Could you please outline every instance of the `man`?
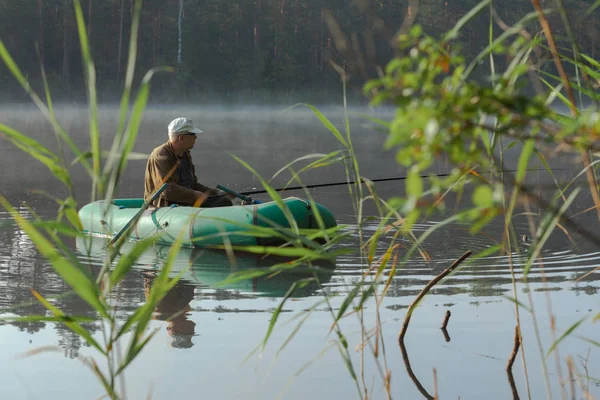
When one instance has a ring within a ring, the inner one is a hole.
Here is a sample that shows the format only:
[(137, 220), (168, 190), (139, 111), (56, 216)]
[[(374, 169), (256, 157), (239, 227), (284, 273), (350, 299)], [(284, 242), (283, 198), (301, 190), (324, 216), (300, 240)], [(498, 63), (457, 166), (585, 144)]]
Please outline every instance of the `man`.
[(195, 168), (192, 162), (190, 151), (194, 146), (197, 137), (202, 131), (194, 126), (192, 120), (188, 118), (177, 118), (169, 124), (168, 129), (169, 140), (153, 150), (148, 160), (145, 176), (144, 198), (146, 202), (164, 182), (169, 184), (167, 188), (152, 204), (156, 207), (165, 207), (175, 204), (180, 205), (209, 207), (232, 206), (232, 201), (225, 192), (202, 185), (198, 182), (195, 172)]

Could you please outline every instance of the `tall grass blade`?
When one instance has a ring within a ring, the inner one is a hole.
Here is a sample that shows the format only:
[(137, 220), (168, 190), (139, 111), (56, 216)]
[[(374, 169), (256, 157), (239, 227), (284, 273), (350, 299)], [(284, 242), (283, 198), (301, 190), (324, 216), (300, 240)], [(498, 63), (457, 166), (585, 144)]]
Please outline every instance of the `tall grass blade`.
[(118, 397), (115, 392), (113, 388), (109, 383), (107, 379), (103, 373), (102, 373), (95, 360), (91, 359), (89, 364), (92, 370), (95, 374), (100, 380), (105, 389), (107, 394), (109, 395), (111, 399), (118, 399)]
[[(94, 185), (94, 190), (99, 190), (102, 196), (103, 188), (101, 184), (97, 189), (96, 184), (101, 183), (100, 178), (100, 143), (98, 121), (98, 107), (96, 91), (96, 75), (94, 63), (91, 56), (83, 12), (81, 7), (80, 0), (74, 0), (74, 6), (80, 44), (84, 74), (87, 85), (87, 89), (90, 118), (90, 140), (92, 156), (92, 165)], [(92, 195), (92, 201), (96, 197)]]
[(461, 18), (458, 21), (452, 29), (445, 34), (442, 40), (443, 42), (451, 40), (456, 38), (461, 29), (470, 21), (475, 17), (487, 6), (491, 4), (491, 0), (484, 0), (474, 7), (467, 13)]
[(119, 159), (111, 173), (110, 181), (108, 185), (107, 198), (112, 199), (115, 188), (121, 174), (126, 168), (129, 156), (133, 149), (137, 138), (144, 111), (147, 105), (150, 92), (150, 82), (153, 75), (157, 72), (171, 70), (168, 68), (155, 68), (147, 72), (143, 79), (131, 113), (129, 123), (125, 133), (124, 141), (117, 151), (119, 155)]
[[(538, 18), (537, 12), (534, 11), (527, 14), (520, 20), (515, 24), (501, 34), (496, 39), (477, 55), (465, 70), (463, 74), (463, 80), (466, 80), (470, 75), (474, 69), (483, 59), (486, 55), (493, 51), (495, 47), (503, 43), (507, 39), (511, 36), (516, 34), (528, 23)], [(545, 13), (549, 12), (546, 9)]]
[(580, 187), (573, 190), (573, 191), (555, 214), (550, 217), (548, 213), (547, 223), (541, 224), (536, 235), (537, 239), (531, 251), (523, 271), (523, 274), (526, 278), (534, 261), (539, 255), (543, 247), (553, 231), (561, 217), (570, 206), (580, 191)]
[(34, 297), (56, 316), (57, 319), (61, 319), (64, 324), (75, 333), (84, 339), (88, 344), (96, 349), (101, 353), (105, 355), (107, 354), (105, 350), (100, 346), (87, 330), (77, 323), (77, 321), (82, 321), (73, 317), (66, 316), (64, 312), (54, 306), (49, 302), (41, 295), (37, 291), (30, 289)]
[(71, 179), (68, 171), (57, 156), (34, 139), (30, 138), (11, 128), (0, 123), (0, 132), (4, 133), (12, 143), (33, 158), (39, 161), (47, 167), (53, 175), (67, 186), (71, 186)]
[[(51, 123), (55, 131), (77, 157), (81, 156), (81, 152), (67, 133), (62, 128), (56, 119), (55, 115), (49, 111), (47, 107), (30, 86), (27, 80), (16, 64), (1, 40), (0, 41), (0, 57), (4, 62), (11, 73), (29, 95), (38, 108)], [(82, 164), (88, 173), (92, 176), (92, 171), (88, 161), (82, 158)]]
[(509, 296), (505, 296), (505, 295), (501, 297), (503, 297), (512, 302), (516, 304), (517, 306), (522, 308), (528, 312), (532, 312), (531, 308), (514, 298)]
[[(117, 131), (117, 137), (124, 132), (126, 118), (129, 104), (129, 100), (134, 76), (136, 62), (139, 31), (140, 19), (143, 0), (135, 0), (134, 10), (132, 19), (127, 66), (125, 81), (125, 85), (120, 105), (120, 114), (119, 123)], [(117, 147), (120, 147), (120, 140), (116, 140)]]
[(353, 288), (346, 296), (338, 311), (337, 315), (334, 321), (334, 326), (344, 315), (344, 314), (353, 301), (358, 295), (362, 287), (362, 283), (360, 282), (355, 284)]
[(585, 321), (586, 317), (584, 317), (572, 325), (554, 342), (549, 349), (547, 353), (547, 356), (549, 356), (560, 342), (561, 342), (566, 338), (584, 321)]
[(304, 315), (296, 325), (293, 330), (288, 336), (284, 342), (277, 351), (276, 356), (274, 357), (278, 357), (295, 336), (306, 321), (318, 307), (325, 303), (326, 299), (321, 299), (321, 300), (312, 305), (309, 309), (303, 311), (305, 315)]
[(271, 315), (271, 319), (268, 326), (267, 331), (263, 340), (263, 351), (271, 335), (280, 314), (287, 300), (293, 295), (297, 288), (301, 288), (311, 281), (304, 279), (293, 283), (283, 297), (276, 308)]
[(347, 148), (349, 145), (345, 138), (344, 138), (339, 130), (332, 124), (330, 120), (321, 113), (315, 106), (305, 103), (301, 103), (293, 106), (288, 109), (294, 108), (298, 106), (304, 106), (308, 108), (313, 111), (313, 112), (317, 117), (323, 125), (323, 126), (327, 128), (342, 145)]
[(274, 190), (263, 177), (256, 172), (249, 164), (240, 158), (232, 154), (230, 155), (258, 178), (265, 189), (271, 198), (273, 199), (284, 214), (293, 231), (297, 233), (299, 229), (295, 220), (289, 209), (278, 192)]
[(525, 141), (518, 161), (516, 175), (515, 177), (517, 184), (521, 185), (525, 177), (530, 158), (533, 153), (535, 147), (535, 143), (533, 139)]
[(594, 12), (596, 8), (600, 6), (600, 0), (596, 0), (596, 2), (589, 7), (585, 12), (586, 15), (589, 15)]
[(157, 235), (138, 242), (135, 245), (130, 251), (120, 257), (118, 262), (114, 269), (110, 275), (111, 284), (113, 287), (117, 285), (140, 257), (146, 250), (156, 243), (159, 237)]
[(125, 358), (119, 367), (117, 373), (118, 374), (130, 364), (139, 353), (145, 344), (148, 343), (149, 338), (143, 338), (144, 332), (152, 316), (153, 311), (158, 303), (169, 291), (176, 284), (180, 277), (187, 269), (182, 270), (175, 278), (171, 279), (169, 277), (173, 264), (181, 246), (183, 238), (186, 233), (184, 228), (178, 236), (170, 248), (164, 264), (160, 272), (154, 280), (145, 304), (138, 309), (132, 316), (130, 316), (114, 338), (114, 342), (135, 324), (135, 327)]
[(302, 161), (313, 159), (318, 159), (313, 161), (298, 171), (294, 173), (292, 177), (284, 187), (284, 188), (288, 186), (295, 179), (304, 172), (312, 169), (317, 167), (321, 167), (330, 165), (340, 161), (344, 158), (338, 156), (343, 152), (339, 150), (326, 154), (310, 154), (300, 157), (299, 157), (288, 163), (274, 173), (271, 179), (272, 180), (276, 177), (281, 173), (291, 168), (295, 164)]

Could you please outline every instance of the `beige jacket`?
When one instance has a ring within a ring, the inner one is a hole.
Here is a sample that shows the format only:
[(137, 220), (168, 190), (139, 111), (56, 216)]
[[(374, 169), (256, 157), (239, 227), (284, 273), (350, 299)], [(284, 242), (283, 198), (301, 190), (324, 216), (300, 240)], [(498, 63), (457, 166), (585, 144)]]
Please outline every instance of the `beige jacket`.
[(170, 142), (167, 142), (153, 150), (148, 160), (145, 173), (144, 192), (144, 201), (149, 200), (157, 189), (161, 187), (164, 182), (169, 183), (169, 187), (152, 203), (156, 207), (164, 207), (169, 206), (169, 202), (173, 202), (184, 204), (193, 205), (197, 197), (196, 191), (204, 192), (207, 196), (214, 194), (216, 190), (198, 183), (190, 152), (188, 151), (182, 156), (187, 157), (191, 169), (192, 177), (192, 185), (190, 190), (177, 184), (179, 177), (179, 160)]

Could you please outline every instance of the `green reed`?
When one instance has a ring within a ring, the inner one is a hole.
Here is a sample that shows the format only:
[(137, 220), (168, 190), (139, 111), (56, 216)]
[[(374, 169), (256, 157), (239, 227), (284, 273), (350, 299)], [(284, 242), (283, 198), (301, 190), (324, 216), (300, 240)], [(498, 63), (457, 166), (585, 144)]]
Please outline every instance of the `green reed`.
[[(369, 81), (363, 89), (374, 105), (391, 104), (397, 109), (391, 121), (365, 117), (388, 132), (385, 149), (397, 149), (397, 161), (408, 169), (405, 185), (405, 197), (380, 199), (367, 177), (362, 177), (352, 145), (348, 118), (345, 119), (345, 136), (316, 108), (309, 106), (321, 122), (338, 140), (341, 149), (322, 156), (303, 171), (333, 160), (344, 164), (348, 181), (365, 182), (369, 194), (364, 194), (362, 184), (349, 185), (349, 194), (355, 208), (363, 272), (361, 280), (348, 289), (337, 312), (332, 315), (337, 347), (361, 398), (372, 397), (365, 382), (364, 356), (371, 353), (388, 398), (393, 396), (378, 308), (392, 281), (415, 252), (428, 259), (425, 240), (435, 231), (455, 222), (470, 223), (473, 235), (500, 218), (505, 228), (502, 241), (473, 256), (472, 260), (496, 254), (509, 254), (517, 327), (528, 397), (531, 397), (528, 368), (524, 354), (529, 345), (536, 347), (541, 356), (541, 369), (548, 398), (552, 397), (546, 358), (554, 354), (559, 383), (566, 394), (562, 369), (565, 361), (558, 352), (558, 345), (573, 334), (586, 318), (581, 319), (561, 333), (553, 323), (550, 327), (553, 343), (545, 349), (541, 340), (539, 317), (528, 289), (525, 302), (519, 296), (521, 286), (529, 288), (527, 276), (534, 267), (544, 274), (541, 252), (550, 236), (559, 228), (570, 238), (569, 232), (578, 226), (571, 220), (572, 204), (582, 190), (573, 186), (585, 175), (594, 201), (587, 213), (597, 208), (598, 188), (594, 176), (599, 162), (591, 152), (596, 150), (594, 139), (600, 132), (597, 103), (599, 95), (590, 88), (590, 81), (600, 79), (600, 63), (580, 51), (572, 34), (568, 34), (572, 55), (557, 51), (552, 31), (546, 27), (540, 35), (528, 33), (537, 20), (544, 27), (552, 11), (535, 8), (512, 26), (506, 26), (495, 13), (492, 1), (485, 0), (469, 12), (441, 40), (425, 35), (417, 25), (398, 37), (399, 55), (389, 62), (382, 76)], [(490, 44), (471, 60), (467, 61), (455, 41), (460, 30), (486, 9), (490, 12)], [(539, 145), (560, 151), (587, 154), (581, 172), (566, 184), (560, 184)], [(470, 206), (443, 220), (419, 235), (412, 231), (413, 224), (423, 217), (445, 211), (447, 197), (452, 193), (460, 197), (466, 187), (474, 189)], [(540, 198), (525, 185), (529, 167), (535, 158), (543, 164), (556, 186), (556, 193), (550, 203)], [(524, 213), (530, 225), (531, 247), (522, 255), (513, 221), (519, 203), (529, 210), (532, 205), (542, 205), (545, 210), (538, 218), (533, 218), (531, 211)], [(339, 323), (350, 315), (356, 315), (361, 330), (360, 365), (356, 367), (348, 352), (349, 345)], [(554, 53), (553, 63), (558, 71), (564, 70), (563, 63), (573, 65), (576, 73), (575, 81), (549, 72), (545, 65), (535, 65), (531, 55), (545, 49)], [(366, 201), (375, 202), (379, 215), (378, 230), (365, 241), (361, 227), (370, 217), (363, 216), (362, 207)], [(528, 79), (540, 79), (550, 91), (531, 96), (522, 95), (520, 87)], [(490, 60), (490, 86), (471, 80), (471, 75), (486, 57)], [(520, 155), (515, 172), (505, 170), (503, 155), (505, 151), (518, 145)], [(429, 174), (430, 169), (438, 158), (448, 160), (452, 173), (446, 179)], [(534, 338), (522, 338), (520, 310), (533, 321)], [(370, 328), (364, 317), (364, 306), (368, 301), (376, 304), (374, 327)], [(576, 106), (571, 90), (592, 102), (592, 108), (584, 112)], [(572, 116), (560, 115), (549, 106), (557, 98), (572, 110)], [(519, 280), (512, 259), (512, 253), (526, 261)], [(375, 257), (375, 250), (390, 231), (392, 236), (379, 258)], [(556, 0), (562, 20), (570, 33), (569, 23), (561, 0)], [(502, 71), (494, 60), (500, 56), (510, 58)], [(569, 366), (569, 372), (582, 381), (591, 379)], [(402, 237), (412, 239), (412, 245), (405, 249), (397, 240)], [(347, 72), (335, 63), (343, 84), (348, 80)], [(338, 29), (331, 33), (338, 42), (348, 41)], [(272, 319), (263, 347), (270, 336), (278, 314)], [(549, 297), (546, 308), (551, 319), (555, 319)], [(492, 26), (497, 23), (503, 31), (494, 37)], [(582, 338), (596, 347), (598, 342)], [(301, 326), (303, 318), (286, 344)], [(324, 294), (324, 301), (329, 305), (331, 300)], [(591, 322), (600, 321), (600, 312)], [(589, 8), (589, 15), (600, 2)], [(491, 172), (490, 176), (483, 177), (481, 172)]]
[[(554, 175), (538, 143), (557, 148), (567, 146), (591, 157), (577, 177), (595, 173), (598, 162), (589, 155), (600, 126), (593, 112), (580, 112), (565, 88), (570, 87), (583, 97), (598, 100), (598, 95), (588, 87), (590, 79), (600, 79), (600, 64), (579, 50), (571, 37), (572, 57), (554, 48), (555, 60), (575, 66), (583, 78), (583, 85), (534, 66), (530, 55), (540, 48), (552, 51), (552, 32), (534, 36), (526, 32), (536, 20), (543, 21), (549, 10), (534, 10), (493, 38), (493, 1), (485, 0), (469, 12), (440, 40), (424, 34), (417, 25), (397, 38), (399, 56), (392, 58), (380, 77), (370, 80), (363, 89), (373, 105), (392, 104), (397, 110), (391, 121), (365, 117), (387, 132), (386, 149), (396, 150), (397, 161), (408, 169), (404, 197), (381, 198), (367, 177), (362, 176), (352, 141), (345, 89), (350, 76), (343, 68), (334, 64), (341, 77), (345, 115), (342, 131), (314, 106), (304, 104), (339, 142), (339, 148), (323, 154), (311, 154), (289, 162), (274, 175), (291, 172), (289, 183), (300, 182), (302, 173), (341, 162), (346, 172), (350, 200), (355, 210), (362, 268), (360, 281), (350, 288), (336, 310), (326, 293), (315, 305), (288, 320), (297, 324), (278, 350), (280, 354), (319, 305), (326, 305), (332, 317), (331, 333), (335, 335), (331, 348), (336, 347), (357, 389), (358, 398), (371, 398), (364, 358), (370, 356), (389, 399), (393, 392), (379, 310), (390, 286), (414, 253), (429, 259), (424, 243), (431, 234), (454, 222), (470, 223), (473, 235), (501, 217), (505, 230), (501, 242), (473, 256), (472, 260), (498, 253), (521, 255), (512, 221), (518, 203), (535, 204), (542, 201), (525, 187), (529, 164), (535, 157)], [(175, 243), (146, 303), (118, 326), (114, 299), (120, 282), (139, 256), (158, 239), (154, 237), (139, 241), (128, 254), (117, 259), (119, 249), (110, 250), (100, 274), (94, 278), (61, 241), (58, 234), (77, 236), (81, 230), (65, 155), (52, 153), (38, 142), (3, 124), (0, 130), (15, 145), (46, 166), (69, 190), (69, 198), (57, 201), (61, 210), (56, 222), (26, 221), (2, 198), (1, 202), (73, 291), (97, 311), (106, 327), (101, 343), (81, 326), (84, 319), (66, 315), (36, 293), (35, 297), (53, 313), (53, 317), (34, 316), (23, 318), (61, 322), (87, 341), (106, 361), (105, 371), (93, 360), (84, 360), (98, 376), (111, 399), (126, 396), (117, 389), (116, 381), (155, 333), (145, 334), (153, 308), (177, 281), (167, 277), (179, 243)], [(33, 91), (0, 40), (0, 57), (51, 123), (59, 143), (67, 146), (95, 183), (92, 198), (112, 198), (133, 147), (149, 94), (152, 69), (141, 83), (129, 114), (141, 0), (136, 0), (128, 63), (117, 134), (107, 155), (99, 147), (95, 74), (79, 0), (74, 1), (90, 108), (90, 151), (79, 150), (57, 120), (46, 84), (45, 102)], [(246, 162), (233, 156), (243, 166), (255, 174), (269, 195), (287, 215), (289, 228), (249, 228), (248, 235), (276, 235), (288, 243), (285, 247), (243, 246), (244, 251), (293, 257), (294, 261), (232, 274), (223, 284), (251, 277), (264, 277), (341, 253), (336, 245), (349, 236), (347, 226), (325, 230), (320, 215), (315, 216), (321, 231), (304, 232), (298, 229), (278, 192)], [(581, 325), (581, 320), (559, 335), (553, 330), (554, 343), (545, 351), (539, 337), (540, 330), (530, 291), (527, 304), (520, 299), (518, 287), (528, 285), (527, 278), (550, 235), (569, 220), (566, 216), (580, 189), (572, 189), (575, 179), (562, 187), (556, 178), (557, 191), (538, 224), (531, 218), (532, 243), (520, 281), (512, 264), (513, 296), (519, 328), (522, 309), (533, 319), (536, 335), (532, 340), (543, 355), (542, 369), (549, 397), (550, 393), (545, 354), (555, 354), (559, 367), (558, 345)], [(469, 62), (455, 41), (461, 30), (486, 9), (490, 12), (490, 44)], [(446, 210), (446, 200), (452, 193), (460, 198), (466, 187), (473, 189), (470, 206), (418, 235), (412, 228), (421, 218)], [(276, 307), (260, 347), (268, 345), (286, 302), (299, 287), (320, 280), (316, 274), (293, 285)], [(353, 315), (361, 329), (360, 362), (356, 365), (341, 321)], [(519, 85), (532, 73), (551, 90), (528, 97), (520, 93)], [(522, 147), (515, 175), (503, 170), (502, 153), (517, 145)], [(378, 230), (367, 239), (362, 227), (374, 217), (364, 215), (363, 207), (368, 201), (377, 205)], [(472, 73), (486, 57), (490, 60), (491, 86), (471, 80)], [(430, 172), (436, 158), (444, 158), (452, 168), (449, 177), (435, 177)], [(575, 111), (572, 116), (559, 115), (548, 106), (556, 97)], [(367, 321), (364, 307), (371, 302), (376, 304), (373, 322)], [(501, 72), (495, 60), (504, 55), (512, 60)], [(130, 340), (122, 355), (117, 349), (117, 342), (128, 335)], [(400, 241), (401, 237), (412, 241), (407, 249)], [(591, 193), (597, 193), (597, 186), (588, 180)], [(227, 244), (222, 247), (227, 251), (241, 249)], [(310, 202), (314, 202), (309, 190), (304, 191)], [(522, 338), (524, 347), (529, 345), (530, 338)], [(318, 245), (316, 239), (325, 239), (325, 245)], [(376, 256), (376, 249), (383, 247), (382, 255)], [(489, 178), (482, 177), (484, 171), (492, 172)], [(600, 2), (596, 2), (587, 12), (591, 13)]]
[[(37, 215), (32, 222), (25, 219), (0, 195), (0, 203), (35, 244), (41, 255), (47, 259), (57, 273), (70, 287), (73, 293), (85, 301), (97, 312), (103, 327), (101, 338), (93, 337), (81, 323), (89, 322), (89, 318), (67, 315), (32, 289), (32, 295), (48, 309), (53, 316), (8, 317), (3, 320), (30, 321), (45, 321), (62, 323), (79, 336), (105, 360), (102, 364), (94, 358), (80, 358), (82, 362), (92, 370), (104, 387), (106, 396), (115, 399), (126, 397), (122, 374), (157, 331), (146, 332), (156, 306), (178, 280), (180, 275), (169, 278), (172, 263), (181, 243), (181, 235), (172, 247), (165, 263), (150, 291), (147, 301), (123, 322), (117, 315), (121, 281), (142, 253), (156, 242), (157, 236), (140, 241), (126, 254), (119, 254), (122, 242), (106, 249), (104, 264), (97, 276), (68, 249), (63, 240), (81, 235), (81, 222), (79, 221), (69, 168), (76, 163), (80, 163), (93, 181), (92, 200), (103, 198), (110, 202), (133, 147), (149, 94), (151, 77), (158, 69), (149, 71), (140, 84), (134, 102), (130, 105), (140, 14), (142, 0), (136, 0), (132, 24), (127, 76), (120, 109), (120, 120), (116, 137), (108, 154), (100, 149), (95, 69), (89, 46), (80, 0), (74, 0), (74, 8), (77, 24), (89, 105), (90, 150), (79, 149), (57, 120), (43, 67), (41, 71), (44, 83), (45, 101), (33, 90), (0, 39), (0, 57), (9, 70), (51, 124), (58, 142), (59, 154), (55, 154), (37, 141), (6, 125), (0, 123), (0, 131), (7, 139), (34, 159), (45, 165), (68, 190), (69, 196), (63, 200), (46, 193), (40, 193), (55, 200), (60, 208), (55, 221), (42, 221)], [(70, 165), (62, 149), (65, 144), (76, 157)], [(52, 349), (42, 349), (29, 353), (34, 354)], [(107, 156), (107, 161), (102, 169), (102, 158)], [(119, 377), (122, 387), (118, 388)]]

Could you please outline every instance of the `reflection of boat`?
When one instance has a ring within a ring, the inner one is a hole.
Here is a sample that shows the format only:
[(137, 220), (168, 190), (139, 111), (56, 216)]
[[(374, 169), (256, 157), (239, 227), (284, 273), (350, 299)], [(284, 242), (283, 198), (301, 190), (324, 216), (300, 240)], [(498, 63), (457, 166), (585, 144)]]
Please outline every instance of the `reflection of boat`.
[[(221, 245), (225, 242), (235, 245), (264, 245), (285, 242), (275, 231), (265, 235), (253, 235), (252, 231), (255, 227), (270, 228), (290, 228), (290, 221), (275, 201), (258, 204), (211, 208), (199, 208), (183, 206), (164, 207), (145, 210), (131, 234), (132, 239), (142, 239), (159, 233), (161, 243), (170, 244), (185, 230), (184, 245), (197, 246)], [(142, 207), (144, 199), (117, 199), (107, 206), (105, 201), (91, 202), (80, 209), (79, 214), (85, 233), (98, 236), (112, 235), (122, 229)], [(324, 206), (294, 197), (283, 199), (291, 217), (300, 229), (319, 229), (319, 219), (323, 222), (324, 228), (330, 228), (337, 225), (334, 217)]]
[[(241, 252), (228, 253), (224, 251), (196, 248), (182, 248), (176, 254), (170, 276), (174, 276), (182, 271), (187, 270), (182, 276), (183, 279), (212, 287), (233, 290), (262, 296), (283, 297), (295, 281), (307, 278), (317, 278), (321, 284), (330, 281), (336, 264), (331, 261), (319, 261), (310, 265), (300, 265), (290, 268), (294, 259), (274, 256), (264, 256)], [(161, 269), (171, 247), (156, 245), (144, 253), (137, 261), (133, 268), (146, 272), (157, 271)], [(104, 255), (104, 250), (108, 239), (102, 238), (78, 237), (76, 243), (78, 251), (82, 254), (100, 260)], [(271, 272), (267, 275), (246, 278), (220, 285), (216, 285), (227, 279), (232, 273), (252, 270), (263, 271), (280, 264), (284, 265), (289, 269), (279, 272)], [(307, 285), (296, 289), (291, 297), (305, 297), (311, 295), (320, 287), (316, 279)], [(121, 248), (124, 254), (128, 253), (135, 243), (127, 243)]]

